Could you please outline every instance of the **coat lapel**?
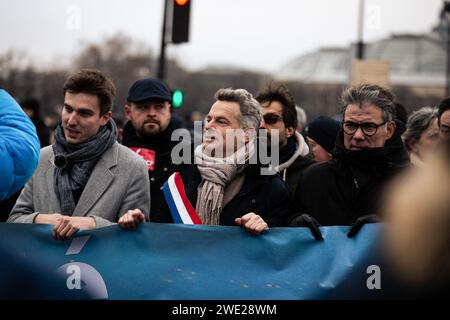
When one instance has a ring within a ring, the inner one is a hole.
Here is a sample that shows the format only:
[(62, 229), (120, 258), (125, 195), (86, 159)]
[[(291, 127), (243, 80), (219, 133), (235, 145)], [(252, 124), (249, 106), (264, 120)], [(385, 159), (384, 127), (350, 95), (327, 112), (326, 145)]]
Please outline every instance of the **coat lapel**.
[(45, 173), (45, 177), (47, 189), (47, 195), (49, 195), (49, 212), (47, 213), (61, 213), (61, 210), (59, 201), (54, 190), (55, 183), (54, 182), (54, 173), (55, 167), (53, 163), (54, 156), (52, 151), (52, 153), (49, 159), (48, 158), (49, 163), (47, 169)]
[(102, 195), (108, 188), (114, 179), (115, 175), (109, 169), (117, 165), (118, 151), (117, 142), (103, 154), (96, 164), (76, 206), (73, 213), (73, 216), (85, 216), (96, 202), (99, 200)]

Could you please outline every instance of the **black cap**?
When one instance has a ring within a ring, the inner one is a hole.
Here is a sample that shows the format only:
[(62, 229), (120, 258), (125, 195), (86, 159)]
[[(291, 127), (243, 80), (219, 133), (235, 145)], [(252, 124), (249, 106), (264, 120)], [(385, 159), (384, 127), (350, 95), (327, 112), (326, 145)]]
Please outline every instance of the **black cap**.
[(140, 102), (151, 99), (159, 99), (171, 102), (172, 100), (172, 96), (170, 91), (166, 85), (160, 80), (155, 78), (148, 78), (146, 79), (138, 80), (131, 86), (128, 92), (127, 101), (130, 102)]
[(341, 123), (331, 118), (324, 116), (319, 116), (319, 117), (310, 122), (305, 130), (308, 137), (312, 138), (315, 142), (321, 146), (327, 151), (331, 153), (334, 148), (336, 140), (336, 136), (341, 128)]

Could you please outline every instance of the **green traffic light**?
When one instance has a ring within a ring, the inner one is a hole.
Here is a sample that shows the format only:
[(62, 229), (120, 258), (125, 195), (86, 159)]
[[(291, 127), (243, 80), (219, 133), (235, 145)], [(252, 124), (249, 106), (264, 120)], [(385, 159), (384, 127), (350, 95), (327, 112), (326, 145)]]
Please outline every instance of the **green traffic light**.
[(172, 106), (175, 108), (180, 108), (183, 104), (184, 99), (184, 95), (183, 91), (177, 89), (173, 91), (172, 100)]

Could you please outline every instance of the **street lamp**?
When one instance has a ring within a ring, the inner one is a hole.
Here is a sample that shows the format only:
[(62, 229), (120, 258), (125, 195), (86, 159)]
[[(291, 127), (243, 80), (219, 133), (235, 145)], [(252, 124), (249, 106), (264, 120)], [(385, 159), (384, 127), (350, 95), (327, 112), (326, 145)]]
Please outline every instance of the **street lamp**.
[(164, 81), (165, 79), (165, 70), (166, 62), (165, 51), (167, 42), (166, 41), (166, 34), (167, 20), (168, 4), (168, 0), (164, 0), (163, 19), (161, 42), (160, 53), (159, 58), (158, 71), (157, 75), (160, 80)]

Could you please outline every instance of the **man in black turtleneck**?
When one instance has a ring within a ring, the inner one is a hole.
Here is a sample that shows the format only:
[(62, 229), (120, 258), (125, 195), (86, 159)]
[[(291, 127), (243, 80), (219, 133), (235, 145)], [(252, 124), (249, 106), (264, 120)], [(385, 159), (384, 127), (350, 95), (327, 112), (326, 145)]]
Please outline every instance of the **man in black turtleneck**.
[(332, 160), (312, 166), (302, 175), (295, 197), (296, 206), (299, 213), (293, 220), (299, 219), (300, 214), (307, 214), (313, 217), (322, 225), (350, 225), (359, 218), (379, 215), (382, 204), (382, 193), (386, 185), (396, 174), (409, 165), (409, 158), (401, 138), (396, 122), (396, 117), (393, 94), (380, 86), (372, 85), (361, 85), (343, 90), (341, 100), (342, 104), (343, 126), (338, 135)]
[(297, 113), (294, 99), (287, 89), (283, 86), (274, 87), (270, 86), (265, 90), (260, 92), (254, 97), (260, 102), (261, 108), (262, 119), (260, 128), (268, 130), (269, 138), (274, 134), (278, 134), (279, 160), (279, 164), (276, 169), (280, 174), (282, 180), (286, 182), (293, 196), (295, 193), (301, 173), (307, 168), (314, 163), (313, 155), (304, 139), (302, 135), (296, 131), (297, 125)]
[(162, 81), (152, 78), (147, 78), (136, 82), (130, 87), (125, 108), (125, 114), (129, 120), (124, 127), (122, 144), (128, 147), (142, 157), (147, 163), (150, 182), (151, 202), (150, 221), (155, 222), (168, 222), (160, 214), (160, 207), (163, 196), (162, 186), (172, 173), (180, 170), (179, 166), (174, 165), (171, 160), (171, 154), (172, 148), (179, 142), (175, 141), (171, 141), (172, 132), (176, 129), (171, 114), (171, 103), (172, 97), (169, 89)]

